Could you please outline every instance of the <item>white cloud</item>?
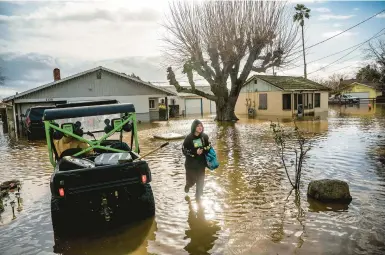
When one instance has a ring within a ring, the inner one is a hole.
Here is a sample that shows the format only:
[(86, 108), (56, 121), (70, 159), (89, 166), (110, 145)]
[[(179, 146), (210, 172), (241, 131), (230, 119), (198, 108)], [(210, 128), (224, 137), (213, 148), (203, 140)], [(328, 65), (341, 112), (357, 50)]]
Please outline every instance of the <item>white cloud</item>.
[[(336, 35), (342, 32), (341, 30), (337, 30), (337, 31), (326, 32), (321, 35), (324, 37), (331, 37)], [(353, 36), (358, 34), (359, 33), (345, 32), (340, 35), (341, 36)]]
[(319, 20), (346, 20), (354, 17), (356, 15), (338, 15), (328, 14), (324, 14), (326, 15), (321, 15), (319, 16)]
[(359, 11), (361, 9), (357, 8), (352, 9), (355, 11)]
[(314, 8), (310, 10), (314, 11), (313, 10), (317, 12), (324, 13), (329, 13), (332, 11), (330, 9), (321, 7), (319, 8)]
[(18, 93), (18, 91), (11, 88), (6, 87), (2, 86), (0, 86), (0, 99), (6, 97), (11, 96), (16, 94), (17, 91)]
[(380, 13), (382, 14), (379, 14), (375, 17), (378, 18), (385, 18), (385, 13)]
[(342, 24), (338, 23), (336, 23), (332, 25), (334, 26), (332, 27), (342, 27)]
[(129, 1), (129, 3), (118, 1), (107, 2), (68, 2), (38, 3), (33, 11), (20, 12), (12, 16), (0, 16), (0, 25), (4, 24), (9, 33), (5, 33), (7, 42), (5, 46), (0, 42), (0, 49), (6, 48), (6, 52), (18, 52), (25, 53), (34, 52), (55, 57), (71, 57), (79, 59), (95, 61), (101, 59), (113, 59), (128, 56), (150, 56), (159, 55), (161, 48), (161, 42), (158, 37), (162, 29), (160, 25), (163, 10), (167, 5), (156, 3)]

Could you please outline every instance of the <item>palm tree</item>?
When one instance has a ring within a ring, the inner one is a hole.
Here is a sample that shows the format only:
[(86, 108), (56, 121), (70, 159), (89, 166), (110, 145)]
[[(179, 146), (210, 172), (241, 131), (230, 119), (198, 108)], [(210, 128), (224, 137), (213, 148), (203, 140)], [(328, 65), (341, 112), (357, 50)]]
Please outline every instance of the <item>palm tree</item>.
[(310, 12), (311, 10), (304, 5), (302, 4), (297, 4), (296, 8), (295, 6), (296, 13), (293, 18), (294, 18), (294, 22), (299, 22), (301, 26), (302, 30), (302, 43), (303, 49), (304, 67), (304, 77), (306, 80), (307, 76), (306, 63), (305, 52), (304, 33), (304, 22), (305, 18), (309, 19), (310, 17)]

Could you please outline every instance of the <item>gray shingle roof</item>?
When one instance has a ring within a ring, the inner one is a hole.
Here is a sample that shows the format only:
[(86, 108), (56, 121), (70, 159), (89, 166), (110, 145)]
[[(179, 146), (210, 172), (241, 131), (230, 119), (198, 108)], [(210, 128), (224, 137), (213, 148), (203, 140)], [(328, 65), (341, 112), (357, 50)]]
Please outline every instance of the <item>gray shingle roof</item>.
[(288, 76), (283, 76), (263, 75), (255, 75), (248, 79), (247, 83), (253, 79), (258, 78), (279, 88), (283, 90), (330, 90), (329, 88), (313, 81), (306, 79), (302, 77)]

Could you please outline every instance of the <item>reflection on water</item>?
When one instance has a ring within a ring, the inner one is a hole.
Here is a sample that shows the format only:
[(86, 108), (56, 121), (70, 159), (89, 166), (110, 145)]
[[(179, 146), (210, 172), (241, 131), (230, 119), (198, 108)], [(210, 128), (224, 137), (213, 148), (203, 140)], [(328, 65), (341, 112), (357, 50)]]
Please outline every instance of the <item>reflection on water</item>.
[[(302, 192), (290, 192), (290, 186), (277, 156), (269, 127), (270, 119), (254, 119), (243, 118), (237, 123), (218, 124), (208, 117), (202, 120), (218, 155), (221, 165), (216, 171), (207, 171), (204, 197), (200, 205), (193, 200), (186, 202), (183, 189), (185, 184), (184, 158), (181, 151), (182, 140), (171, 141), (169, 146), (147, 158), (153, 174), (152, 185), (156, 202), (156, 218), (131, 226), (122, 227), (112, 232), (83, 237), (55, 240), (51, 225), (49, 179), (52, 172), (44, 142), (17, 141), (6, 135), (0, 134), (0, 181), (13, 178), (22, 180), (23, 211), (16, 213), (17, 219), (12, 222), (12, 214), (8, 208), (1, 214), (0, 233), (0, 254), (50, 254), (54, 253), (75, 254), (383, 254), (385, 250), (385, 185), (384, 156), (381, 152), (385, 150), (385, 106), (375, 105), (370, 111), (363, 104), (359, 107), (331, 106), (328, 118), (312, 118), (298, 122), (298, 126), (314, 134), (313, 139), (314, 148), (308, 153), (309, 157), (304, 166)], [(337, 178), (348, 182), (353, 200), (349, 206), (321, 204), (306, 197), (306, 189), (310, 179)], [(191, 120), (181, 119), (168, 122), (159, 122), (151, 124), (140, 124), (140, 142), (142, 154), (164, 143), (152, 138), (154, 134), (162, 132), (186, 133), (190, 130)], [(283, 125), (291, 126), (291, 122), (283, 121)]]
[(220, 229), (217, 222), (205, 219), (205, 213), (204, 206), (198, 203), (197, 208), (193, 208), (191, 201), (188, 201), (189, 207), (188, 221), (189, 229), (185, 231), (185, 239), (190, 239), (190, 241), (184, 249), (191, 254), (210, 254), (209, 251), (213, 248), (215, 240), (219, 239), (216, 234)]
[(75, 238), (55, 238), (54, 252), (60, 254), (112, 254), (146, 254), (149, 240), (155, 240), (155, 234), (157, 230), (156, 222), (154, 218), (150, 218), (141, 223), (123, 227), (107, 232), (98, 232), (90, 234), (89, 235)]

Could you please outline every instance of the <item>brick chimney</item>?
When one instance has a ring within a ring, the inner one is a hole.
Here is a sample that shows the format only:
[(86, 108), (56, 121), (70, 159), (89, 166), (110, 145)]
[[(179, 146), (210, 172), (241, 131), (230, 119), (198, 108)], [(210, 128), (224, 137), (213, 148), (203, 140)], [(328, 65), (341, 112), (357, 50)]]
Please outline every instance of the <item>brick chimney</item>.
[(53, 70), (53, 73), (54, 81), (57, 81), (61, 79), (60, 74), (60, 69), (56, 68)]

